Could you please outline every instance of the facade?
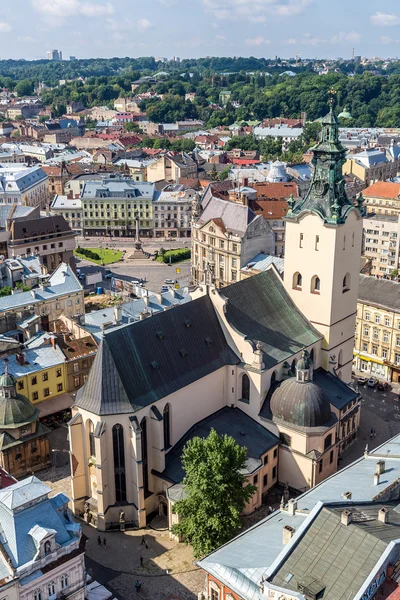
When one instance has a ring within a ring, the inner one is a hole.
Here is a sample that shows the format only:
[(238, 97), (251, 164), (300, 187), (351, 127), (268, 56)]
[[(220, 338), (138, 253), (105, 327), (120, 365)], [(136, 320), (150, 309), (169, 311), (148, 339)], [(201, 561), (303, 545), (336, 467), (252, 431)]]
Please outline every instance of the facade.
[(326, 600), (369, 600), (373, 598), (397, 598), (399, 593), (398, 562), (400, 554), (398, 535), (398, 513), (396, 509), (400, 496), (399, 482), (400, 466), (396, 450), (400, 440), (398, 435), (370, 453), (367, 448), (363, 457), (295, 499), (283, 498), (279, 509), (223, 546), (199, 561), (198, 565), (206, 572), (205, 597), (215, 600), (268, 600), (307, 600), (319, 598)]
[(396, 154), (396, 157), (389, 156), (384, 150), (370, 148), (353, 155), (349, 155), (343, 166), (343, 175), (354, 175), (368, 186), (376, 182), (383, 182), (397, 176), (400, 172), (400, 159)]
[(162, 237), (168, 238), (183, 237), (191, 237), (191, 231), (192, 206), (196, 193), (194, 189), (186, 189), (184, 185), (180, 184), (170, 184), (163, 188), (157, 199), (153, 204), (153, 212), (154, 224), (153, 235), (155, 238)]
[(82, 235), (82, 202), (79, 195), (76, 197), (71, 193), (67, 195), (58, 195), (56, 194), (50, 207), (51, 214), (62, 216), (68, 224), (72, 231), (76, 234), (80, 236)]
[(155, 186), (151, 183), (138, 183), (131, 179), (105, 179), (100, 182), (87, 181), (81, 192), (83, 236), (110, 235), (116, 237), (136, 237), (136, 224), (139, 219), (139, 234), (144, 237), (150, 237), (153, 229), (153, 201), (155, 193)]
[(0, 167), (0, 204), (13, 204), (27, 206), (39, 206), (44, 209), (49, 199), (48, 190), (48, 178), (40, 166), (28, 167), (21, 164), (6, 164)]
[(390, 276), (395, 271), (399, 269), (400, 252), (400, 212), (398, 216), (394, 216), (375, 214), (370, 214), (363, 218), (363, 254), (370, 264), (370, 274), (374, 276)]
[(69, 265), (62, 263), (54, 272), (47, 281), (43, 281), (39, 287), (26, 292), (17, 293), (0, 298), (0, 333), (6, 333), (17, 329), (17, 324), (35, 315), (40, 317), (41, 322), (40, 329), (48, 330), (50, 322), (55, 320), (62, 315), (69, 317), (84, 314), (84, 296), (82, 287), (74, 272)]
[[(157, 509), (172, 520), (171, 506), (182, 493), (181, 449), (186, 439), (199, 430), (204, 436), (214, 425), (221, 432), (243, 432), (240, 443), (247, 447), (250, 464), (246, 474), (259, 488), (248, 512), (259, 506), (260, 499), (275, 483), (282, 482), (297, 490), (310, 489), (336, 472), (338, 457), (357, 436), (360, 414), (360, 395), (346, 384), (350, 382), (362, 231), (361, 213), (347, 198), (341, 173), (345, 150), (338, 142), (338, 123), (332, 110), (324, 120), (321, 141), (314, 149), (314, 171), (309, 193), (303, 200), (290, 202), (287, 219), (293, 241), (287, 247), (284, 283), (273, 265), (266, 271), (220, 289), (213, 285), (210, 275), (198, 288), (192, 301), (135, 323), (105, 331), (85, 386), (78, 392), (69, 429), (72, 466), (72, 506), (77, 514), (90, 513), (90, 521), (101, 530), (110, 528), (122, 518), (131, 526), (145, 527), (148, 516)], [(249, 207), (224, 200), (224, 209), (218, 218), (219, 230), (231, 206), (240, 211)], [(235, 223), (241, 220), (241, 212), (234, 212)], [(204, 215), (213, 198), (208, 195)], [(344, 236), (350, 240), (350, 246), (344, 245)], [(299, 238), (305, 244), (299, 252)], [(208, 226), (214, 226), (214, 221), (207, 219)]]
[(372, 375), (388, 381), (400, 381), (400, 308), (399, 295), (400, 291), (399, 284), (386, 279), (381, 279), (360, 275), (360, 284), (358, 297), (356, 332), (354, 354), (354, 362), (356, 369), (362, 371), (367, 375)]
[(400, 214), (400, 184), (386, 181), (377, 181), (365, 189), (362, 193), (365, 199), (366, 208), (368, 213), (373, 213), (384, 216), (394, 216), (398, 217)]
[(28, 221), (13, 221), (10, 228), (11, 236), (8, 245), (8, 250), (9, 256), (13, 258), (19, 256), (39, 256), (43, 264), (50, 274), (63, 263), (67, 264), (73, 269), (75, 269), (75, 262), (73, 251), (75, 248), (75, 238), (76, 234), (71, 230), (66, 220), (61, 216), (50, 216), (37, 219), (33, 219)]
[(172, 152), (168, 152), (147, 166), (147, 181), (154, 182), (164, 180), (179, 183), (181, 178), (194, 179), (197, 177), (197, 164), (187, 153)]
[(17, 380), (8, 370), (7, 364), (0, 379), (0, 466), (15, 477), (22, 477), (34, 471), (48, 467), (50, 463), (50, 457), (48, 437), (49, 429), (39, 422), (39, 410), (34, 407), (27, 397), (17, 392)]
[(240, 279), (239, 272), (253, 257), (262, 252), (266, 254), (273, 254), (275, 245), (274, 240), (274, 234), (270, 226), (261, 216), (257, 216), (247, 205), (247, 200), (238, 202), (211, 196), (206, 192), (203, 198), (203, 210), (199, 216), (200, 206), (194, 207), (192, 230), (192, 278), (195, 283), (204, 283), (210, 273), (217, 287), (222, 287)]
[(67, 598), (73, 600), (84, 600), (86, 591), (86, 572), (84, 562), (84, 539), (81, 526), (73, 520), (68, 508), (68, 497), (61, 493), (50, 498), (51, 489), (34, 476), (31, 476), (0, 490), (0, 518), (2, 525), (1, 539), (2, 551), (0, 559), (1, 587), (2, 596), (10, 600), (38, 600), (50, 597)]
[(65, 185), (71, 178), (80, 174), (83, 172), (82, 168), (77, 164), (73, 164), (67, 165), (63, 163), (61, 166), (47, 165), (43, 165), (42, 169), (48, 175), (49, 194), (51, 198), (55, 195), (63, 195), (65, 190)]

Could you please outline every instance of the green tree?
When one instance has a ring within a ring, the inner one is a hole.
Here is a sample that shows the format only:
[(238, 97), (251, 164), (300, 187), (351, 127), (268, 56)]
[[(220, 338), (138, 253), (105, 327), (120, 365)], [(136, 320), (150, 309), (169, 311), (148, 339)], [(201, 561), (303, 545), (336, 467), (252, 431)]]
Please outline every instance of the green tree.
[(14, 89), (15, 92), (19, 97), (24, 96), (28, 96), (32, 94), (34, 90), (34, 86), (32, 81), (25, 79), (23, 80), (22, 80), (18, 83), (17, 84)]
[(129, 122), (125, 124), (125, 131), (130, 132), (134, 132), (139, 133), (140, 131), (140, 129), (137, 123), (133, 122)]
[(195, 557), (198, 558), (214, 550), (231, 539), (241, 527), (241, 515), (245, 505), (256, 491), (257, 487), (248, 483), (242, 472), (246, 464), (247, 449), (241, 446), (231, 437), (227, 435), (220, 436), (212, 429), (207, 439), (195, 437), (186, 444), (183, 451), (182, 462), (185, 473), (184, 481), (186, 497), (175, 504), (174, 511), (180, 518), (180, 523), (173, 526), (173, 532), (184, 537), (186, 542), (192, 545)]
[(219, 175), (219, 179), (220, 181), (224, 181), (228, 178), (230, 170), (230, 168), (229, 166), (223, 170)]
[(216, 167), (216, 165), (214, 162), (212, 169), (210, 173), (210, 176), (213, 181), (216, 181), (218, 179), (218, 175)]

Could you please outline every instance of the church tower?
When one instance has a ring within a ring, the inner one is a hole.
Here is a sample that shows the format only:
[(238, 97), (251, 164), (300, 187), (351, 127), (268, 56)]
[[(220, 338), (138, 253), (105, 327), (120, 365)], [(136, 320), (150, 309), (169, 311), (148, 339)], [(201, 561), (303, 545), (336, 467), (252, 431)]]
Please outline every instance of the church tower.
[(351, 380), (351, 371), (353, 355), (362, 236), (361, 201), (357, 208), (347, 197), (342, 170), (346, 152), (338, 137), (338, 121), (333, 111), (332, 99), (330, 113), (323, 119), (320, 141), (313, 149), (313, 172), (310, 187), (305, 197), (296, 202), (291, 196), (286, 221), (286, 238), (284, 279), (285, 287), (295, 303), (314, 326), (323, 335), (322, 352), (319, 362), (324, 369), (336, 374), (348, 384)]

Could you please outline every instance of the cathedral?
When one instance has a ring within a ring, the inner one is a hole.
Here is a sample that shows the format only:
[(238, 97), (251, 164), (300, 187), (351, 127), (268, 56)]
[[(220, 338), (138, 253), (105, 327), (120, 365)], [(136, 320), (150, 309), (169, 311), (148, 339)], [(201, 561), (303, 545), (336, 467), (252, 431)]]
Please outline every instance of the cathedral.
[[(168, 516), (171, 524), (176, 517), (170, 509), (184, 493), (181, 457), (184, 444), (194, 436), (206, 437), (211, 430), (232, 435), (247, 451), (246, 476), (258, 489), (244, 512), (256, 509), (269, 489), (279, 483), (303, 492), (337, 471), (338, 457), (356, 437), (360, 418), (360, 397), (350, 386), (362, 233), (361, 206), (354, 206), (347, 196), (342, 171), (346, 151), (338, 139), (338, 122), (332, 109), (322, 122), (321, 139), (313, 149), (313, 176), (307, 195), (297, 201), (291, 197), (286, 222), (285, 268), (283, 281), (274, 265), (262, 273), (218, 290), (209, 280), (199, 286), (192, 301), (146, 319), (105, 333), (85, 386), (78, 393), (69, 427), (72, 473), (72, 503), (74, 511), (101, 530), (120, 526), (145, 526), (150, 515), (158, 511)], [(213, 220), (201, 230), (212, 236)], [(227, 228), (225, 248), (229, 248), (232, 235)]]

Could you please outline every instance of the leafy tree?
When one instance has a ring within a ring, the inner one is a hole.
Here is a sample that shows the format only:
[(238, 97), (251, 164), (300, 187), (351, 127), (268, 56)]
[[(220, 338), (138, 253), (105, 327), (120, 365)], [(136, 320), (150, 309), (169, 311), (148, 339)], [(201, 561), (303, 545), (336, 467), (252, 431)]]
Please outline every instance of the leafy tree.
[(230, 170), (230, 167), (228, 167), (222, 171), (219, 175), (219, 179), (220, 181), (224, 181), (228, 178)]
[(246, 465), (247, 449), (241, 446), (231, 437), (227, 435), (220, 436), (212, 429), (207, 439), (195, 437), (187, 443), (183, 451), (182, 461), (185, 474), (184, 483), (187, 497), (175, 503), (174, 512), (180, 516), (180, 523), (173, 526), (173, 532), (184, 537), (186, 542), (192, 545), (195, 557), (198, 558), (214, 550), (231, 539), (239, 530), (241, 523), (241, 514), (246, 504), (257, 490), (256, 486), (247, 483), (246, 477), (241, 472)]
[(218, 179), (218, 175), (216, 167), (216, 165), (214, 162), (212, 169), (210, 173), (210, 176), (213, 181), (216, 181)]
[(22, 80), (18, 83), (17, 84), (14, 89), (15, 93), (19, 96), (28, 96), (33, 94), (34, 88), (33, 82), (30, 80), (26, 79)]
[(134, 132), (139, 133), (140, 131), (140, 129), (137, 123), (133, 122), (129, 122), (125, 124), (125, 130), (128, 132)]

